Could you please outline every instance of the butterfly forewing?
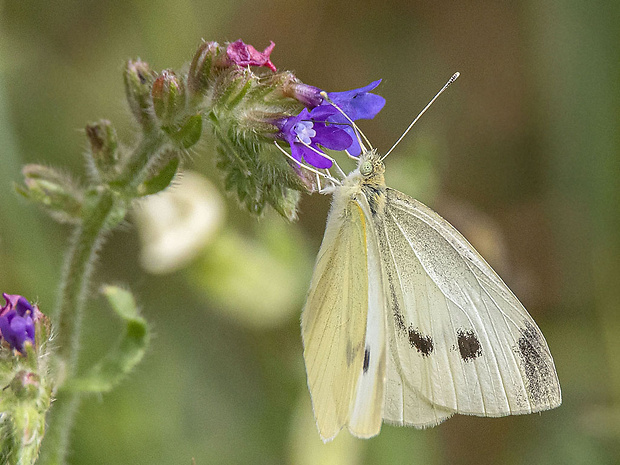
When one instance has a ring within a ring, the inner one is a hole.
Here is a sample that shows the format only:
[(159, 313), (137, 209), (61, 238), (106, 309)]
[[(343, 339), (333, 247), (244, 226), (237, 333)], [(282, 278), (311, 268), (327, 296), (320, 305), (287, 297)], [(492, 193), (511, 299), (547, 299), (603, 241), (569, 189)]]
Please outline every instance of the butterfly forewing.
[[(428, 207), (392, 189), (387, 189), (387, 200), (384, 215), (376, 223), (386, 278), (385, 290), (390, 297), (392, 325), (388, 325), (391, 352), (385, 410), (392, 417), (396, 408), (390, 408), (394, 396), (403, 398), (420, 396), (438, 409), (429, 411), (431, 425), (447, 418), (451, 412), (489, 416), (528, 413), (555, 407), (561, 403), (560, 389), (551, 355), (541, 332), (518, 300), (460, 233)], [(426, 421), (408, 420), (405, 414), (404, 423), (425, 426)], [(402, 383), (402, 393), (398, 394), (397, 383), (389, 381), (399, 377)]]
[[(302, 314), (302, 333), (304, 344), (304, 356), (314, 412), (320, 434), (323, 440), (330, 440), (345, 426), (349, 426), (353, 433), (362, 437), (369, 437), (378, 433), (381, 425), (383, 389), (381, 367), (377, 364), (380, 354), (368, 354), (365, 338), (366, 334), (369, 300), (367, 229), (368, 225), (360, 204), (355, 199), (334, 199), (334, 205), (345, 204), (343, 209), (332, 209), (317, 260), (307, 301)], [(369, 386), (358, 393), (358, 387), (362, 382), (363, 374), (372, 372), (381, 379), (380, 386)], [(376, 255), (374, 259), (378, 267), (379, 259)], [(385, 341), (381, 351), (385, 356)], [(380, 309), (383, 319), (384, 310)]]

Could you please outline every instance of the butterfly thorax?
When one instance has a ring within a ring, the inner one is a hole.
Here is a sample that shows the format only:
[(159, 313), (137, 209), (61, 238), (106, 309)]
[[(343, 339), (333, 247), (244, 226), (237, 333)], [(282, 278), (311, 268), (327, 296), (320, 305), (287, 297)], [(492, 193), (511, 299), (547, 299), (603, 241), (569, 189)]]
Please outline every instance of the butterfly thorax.
[(373, 216), (382, 215), (385, 207), (386, 197), (386, 186), (384, 177), (385, 167), (378, 152), (375, 149), (362, 153), (358, 165), (357, 172), (359, 173), (361, 190), (365, 196), (372, 212)]

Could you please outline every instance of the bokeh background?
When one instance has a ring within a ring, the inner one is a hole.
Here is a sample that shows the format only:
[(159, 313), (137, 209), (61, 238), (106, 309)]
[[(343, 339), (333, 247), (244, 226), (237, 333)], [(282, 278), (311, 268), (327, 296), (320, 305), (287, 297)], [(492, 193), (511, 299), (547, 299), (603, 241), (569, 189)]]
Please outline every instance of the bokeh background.
[[(61, 166), (77, 178), (84, 176), (85, 124), (104, 117), (113, 121), (127, 145), (136, 134), (126, 110), (121, 72), (125, 59), (141, 57), (156, 69), (179, 68), (189, 61), (202, 38), (224, 42), (241, 38), (261, 49), (274, 40), (273, 62), (281, 69), (292, 69), (304, 81), (330, 91), (347, 90), (383, 77), (379, 91), (388, 101), (383, 112), (361, 126), (377, 148), (385, 151), (455, 70), (463, 74), (387, 160), (387, 183), (435, 207), (474, 243), (525, 304), (545, 334), (555, 359), (565, 401), (559, 409), (538, 415), (492, 419), (459, 416), (426, 431), (385, 426), (378, 437), (364, 442), (342, 432), (334, 442), (323, 446), (314, 428), (302, 357), (299, 318), (330, 201), (319, 194), (302, 199), (299, 223), (289, 224), (270, 211), (258, 220), (247, 215), (222, 190), (208, 133), (185, 165), (199, 175), (197, 191), (180, 197), (163, 197), (171, 205), (192, 205), (213, 219), (153, 253), (157, 222), (149, 222), (147, 206), (124, 227), (112, 234), (101, 254), (95, 282), (125, 282), (133, 289), (156, 336), (144, 361), (115, 392), (84, 401), (75, 427), (70, 464), (191, 464), (233, 463), (354, 464), (370, 463), (453, 464), (611, 464), (620, 462), (620, 145), (619, 137), (620, 3), (606, 0), (506, 1), (305, 1), (115, 0), (0, 0), (0, 290), (37, 300), (43, 312), (53, 307), (69, 231), (12, 193), (12, 183), (20, 181), (20, 165), (33, 162)], [(84, 365), (98, 359), (122, 327), (95, 292), (86, 312)], [(189, 216), (169, 208), (171, 223), (183, 229)], [(180, 255), (174, 245), (200, 237)]]

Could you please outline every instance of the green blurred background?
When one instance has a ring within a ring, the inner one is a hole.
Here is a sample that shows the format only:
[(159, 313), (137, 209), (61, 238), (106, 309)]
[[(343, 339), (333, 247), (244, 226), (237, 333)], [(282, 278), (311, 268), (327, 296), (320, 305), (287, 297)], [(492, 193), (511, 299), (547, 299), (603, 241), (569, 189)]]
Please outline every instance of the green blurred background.
[[(101, 255), (94, 282), (126, 282), (135, 292), (155, 335), (145, 361), (115, 392), (84, 401), (73, 436), (71, 464), (189, 464), (234, 463), (405, 463), (620, 464), (620, 141), (617, 137), (620, 89), (620, 3), (613, 1), (404, 1), (202, 1), (0, 0), (0, 290), (36, 299), (44, 312), (54, 306), (63, 254), (67, 247), (69, 231), (11, 193), (24, 162), (61, 166), (76, 177), (83, 177), (84, 125), (100, 118), (113, 120), (123, 141), (136, 134), (125, 106), (121, 72), (125, 59), (141, 57), (156, 69), (179, 68), (190, 60), (201, 38), (223, 42), (241, 38), (261, 49), (274, 40), (273, 62), (281, 69), (292, 69), (305, 82), (332, 91), (351, 89), (383, 77), (379, 91), (388, 101), (378, 118), (361, 126), (377, 148), (385, 151), (455, 70), (463, 74), (387, 161), (387, 183), (430, 204), (463, 232), (489, 260), (524, 303), (545, 334), (555, 358), (564, 396), (562, 407), (539, 415), (493, 419), (458, 416), (433, 429), (422, 431), (384, 426), (378, 438), (362, 441), (343, 433), (332, 443), (323, 446), (314, 427), (303, 365), (298, 319), (325, 223), (330, 198), (318, 195), (303, 197), (299, 223), (288, 224), (271, 212), (256, 221), (225, 196), (226, 218), (213, 238), (181, 270), (155, 275), (140, 267), (141, 243), (134, 222), (111, 235)], [(89, 301), (84, 337), (89, 346), (82, 363), (97, 360), (121, 328), (100, 297)], [(222, 192), (208, 135), (185, 166), (211, 179)]]

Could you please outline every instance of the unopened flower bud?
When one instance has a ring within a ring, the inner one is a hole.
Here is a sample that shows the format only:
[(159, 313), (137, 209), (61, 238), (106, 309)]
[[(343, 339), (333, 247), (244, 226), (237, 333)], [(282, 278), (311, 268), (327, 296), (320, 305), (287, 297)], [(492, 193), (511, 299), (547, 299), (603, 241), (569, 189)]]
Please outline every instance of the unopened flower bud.
[(127, 62), (124, 74), (124, 80), (127, 99), (131, 110), (136, 119), (145, 130), (150, 130), (154, 124), (154, 118), (151, 101), (151, 87), (154, 80), (154, 76), (148, 64), (140, 60), (133, 61), (131, 60)]
[(23, 171), (25, 186), (16, 186), (16, 190), (22, 195), (40, 206), (59, 222), (70, 223), (77, 223), (81, 217), (83, 202), (83, 192), (69, 177), (49, 167), (34, 164), (24, 165)]
[(175, 121), (180, 115), (185, 108), (185, 88), (182, 81), (171, 70), (164, 70), (158, 78), (154, 82), (152, 88), (152, 93), (153, 107), (156, 115), (161, 121), (163, 125), (169, 125)]
[(102, 179), (108, 179), (113, 175), (119, 159), (118, 148), (118, 142), (116, 132), (109, 120), (100, 120), (102, 121), (86, 125), (86, 134), (90, 144), (90, 155), (94, 165)]
[(281, 87), (284, 96), (292, 98), (298, 101), (310, 109), (319, 106), (324, 100), (320, 94), (322, 91), (318, 88), (304, 83), (300, 81), (291, 74), (289, 79), (283, 81)]
[(212, 77), (214, 69), (216, 66), (216, 58), (221, 52), (221, 48), (217, 42), (203, 42), (197, 51), (191, 63), (188, 75), (188, 90), (193, 95), (202, 95), (209, 86), (209, 82)]
[(35, 397), (38, 394), (40, 385), (40, 377), (35, 373), (23, 370), (20, 370), (10, 383), (10, 387), (17, 397), (22, 399)]

